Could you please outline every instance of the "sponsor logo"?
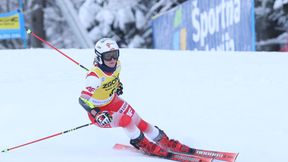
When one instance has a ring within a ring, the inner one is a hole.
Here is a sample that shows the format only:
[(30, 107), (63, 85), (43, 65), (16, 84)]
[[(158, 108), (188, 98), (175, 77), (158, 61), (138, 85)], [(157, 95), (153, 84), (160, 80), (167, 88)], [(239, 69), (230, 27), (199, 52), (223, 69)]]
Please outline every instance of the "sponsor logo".
[(88, 100), (94, 104), (94, 105), (99, 106), (104, 105), (108, 103), (112, 100), (114, 96), (109, 97), (108, 99), (104, 100), (99, 100), (92, 98), (89, 99), (91, 100)]
[(19, 27), (19, 19), (18, 15), (14, 15), (14, 16), (5, 17), (1, 17), (0, 20), (0, 29), (18, 29)]
[(198, 162), (199, 160), (200, 159), (196, 159), (196, 158), (183, 155), (177, 155), (177, 153), (174, 157), (179, 159), (180, 160), (185, 160), (193, 162)]
[(124, 102), (124, 103), (119, 110), (119, 113), (123, 113), (127, 108), (128, 107), (128, 103), (126, 102)]
[(132, 117), (134, 113), (134, 111), (130, 108), (129, 108), (126, 114), (130, 117)]
[(106, 43), (106, 46), (109, 48), (111, 48), (111, 43)]
[(218, 32), (227, 30), (230, 27), (240, 23), (241, 19), (241, 1), (239, 0), (230, 0), (226, 1), (222, 0), (218, 5), (213, 8), (209, 8), (209, 10), (205, 10), (201, 9), (198, 5), (198, 1), (193, 0), (195, 1), (192, 1), (192, 15), (191, 13), (192, 19), (192, 26), (194, 31), (196, 31), (192, 36), (194, 42), (200, 42), (200, 45), (203, 46), (205, 45), (205, 41), (206, 39), (209, 35), (213, 35)]
[(224, 157), (224, 155), (220, 153), (214, 152), (199, 151), (198, 152), (197, 150), (196, 154), (203, 155), (203, 156), (216, 157), (220, 157), (220, 158)]
[(117, 77), (111, 81), (107, 83), (103, 84), (103, 88), (105, 89), (110, 87), (116, 84), (119, 80), (119, 78)]

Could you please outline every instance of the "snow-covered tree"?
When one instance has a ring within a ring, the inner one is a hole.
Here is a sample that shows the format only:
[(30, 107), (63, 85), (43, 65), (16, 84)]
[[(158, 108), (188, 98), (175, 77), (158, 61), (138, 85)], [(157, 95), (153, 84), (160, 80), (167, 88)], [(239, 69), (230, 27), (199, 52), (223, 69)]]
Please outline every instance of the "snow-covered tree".
[[(131, 47), (152, 48), (152, 34), (151, 23), (152, 17), (168, 10), (187, 0), (100, 0), (73, 0), (69, 1), (72, 7), (79, 19), (79, 24), (88, 32), (87, 37), (94, 42), (100, 38), (105, 37), (111, 37), (117, 40), (121, 47)], [(255, 0), (256, 35), (257, 43), (256, 50), (267, 50), (274, 51), (279, 50), (287, 45), (288, 39), (288, 0)], [(27, 26), (33, 27), (33, 13), (40, 8), (44, 11), (43, 30), (47, 40), (59, 48), (81, 48), (80, 41), (76, 36), (75, 30), (68, 21), (67, 16), (70, 17), (63, 11), (63, 7), (59, 5), (58, 0), (52, 0), (46, 1), (45, 7), (42, 8), (34, 2), (39, 0), (23, 0), (24, 4), (24, 13)], [(17, 8), (17, 4), (18, 0), (0, 0), (0, 12), (7, 12)], [(22, 48), (21, 40), (1, 40), (0, 48)], [(29, 39), (29, 47), (40, 47), (33, 43), (31, 36)]]
[(255, 8), (256, 26), (257, 50), (274, 51), (280, 51), (283, 46), (287, 45), (288, 41), (288, 20), (288, 1), (286, 0), (256, 0), (255, 3)]
[(183, 1), (171, 0), (127, 0), (123, 1), (113, 0), (87, 0), (80, 6), (79, 13), (79, 17), (81, 22), (85, 28), (89, 32), (89, 36), (94, 42), (102, 37), (113, 37), (119, 42), (120, 46), (125, 47), (151, 47), (152, 43), (151, 18), (157, 14), (168, 10)]
[[(74, 0), (70, 2), (73, 6), (79, 17), (79, 21), (88, 33), (88, 37), (94, 42), (100, 38), (105, 37), (114, 37), (122, 47), (152, 47), (152, 39), (151, 18), (157, 14), (164, 12), (186, 0), (125, 0), (121, 1), (117, 0)], [(67, 21), (67, 16), (60, 6), (58, 6), (57, 0), (50, 0), (46, 2), (44, 10), (44, 31), (46, 34), (46, 39), (53, 44), (60, 48), (81, 48), (79, 41), (75, 35), (75, 31), (73, 31), (71, 26)], [(33, 11), (39, 9), (39, 5), (33, 5), (36, 0), (25, 0), (25, 4), (26, 10), (24, 11), (26, 22), (29, 26), (33, 26), (32, 15)], [(32, 41), (29, 41), (30, 47)], [(40, 45), (36, 45), (37, 48)]]

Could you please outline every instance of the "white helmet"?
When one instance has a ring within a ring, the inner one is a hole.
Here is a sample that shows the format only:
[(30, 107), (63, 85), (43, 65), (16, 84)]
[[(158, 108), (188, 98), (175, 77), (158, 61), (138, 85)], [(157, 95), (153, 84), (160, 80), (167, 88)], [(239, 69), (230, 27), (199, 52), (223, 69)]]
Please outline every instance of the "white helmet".
[(119, 47), (116, 42), (112, 39), (108, 38), (103, 38), (99, 40), (96, 43), (94, 49), (95, 47), (95, 53), (96, 55), (94, 60), (94, 64), (98, 64), (97, 63), (101, 65), (102, 63), (103, 65), (103, 55), (106, 53), (113, 52), (111, 51), (116, 52), (117, 52), (118, 55), (117, 60), (119, 56)]

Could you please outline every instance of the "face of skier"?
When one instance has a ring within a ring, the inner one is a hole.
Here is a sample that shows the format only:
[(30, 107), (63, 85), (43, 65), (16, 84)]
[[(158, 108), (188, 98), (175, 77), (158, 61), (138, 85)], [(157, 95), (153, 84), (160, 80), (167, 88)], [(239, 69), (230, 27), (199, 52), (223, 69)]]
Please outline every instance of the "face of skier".
[(114, 68), (116, 66), (118, 58), (119, 58), (119, 50), (114, 50), (116, 51), (110, 51), (103, 54), (102, 57), (104, 61), (104, 64), (109, 67), (112, 68)]

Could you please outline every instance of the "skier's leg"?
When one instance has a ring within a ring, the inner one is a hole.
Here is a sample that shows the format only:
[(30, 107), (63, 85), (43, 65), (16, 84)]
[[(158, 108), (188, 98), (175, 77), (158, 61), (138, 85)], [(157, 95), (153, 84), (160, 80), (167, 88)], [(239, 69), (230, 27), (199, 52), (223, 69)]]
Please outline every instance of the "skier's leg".
[(164, 131), (160, 129), (156, 126), (154, 127), (159, 130), (159, 133), (157, 137), (152, 140), (159, 145), (161, 147), (166, 150), (176, 152), (187, 153), (191, 153), (195, 150), (179, 142), (178, 140), (170, 139), (168, 137)]
[[(130, 139), (130, 144), (137, 148), (142, 150), (148, 154), (150, 154), (158, 156), (168, 156), (168, 152), (146, 138), (143, 133), (142, 130), (137, 127), (137, 125), (142, 122), (139, 122), (142, 120), (133, 108), (126, 102), (119, 98), (114, 102), (115, 104), (108, 108), (113, 112), (112, 118), (113, 116), (113, 119), (110, 125), (112, 127), (122, 127), (127, 135)], [(115, 105), (118, 105), (118, 108), (114, 107)]]
[(165, 132), (157, 127), (158, 126), (153, 126), (149, 123), (145, 121), (136, 114), (137, 121), (140, 121), (135, 125), (142, 131), (140, 132), (144, 132), (147, 137), (152, 140), (158, 145), (162, 148), (168, 151), (179, 152), (181, 152), (192, 153), (194, 150), (187, 146), (183, 144), (178, 141), (173, 139), (169, 139)]
[(145, 133), (145, 134), (148, 138), (152, 140), (161, 147), (166, 150), (177, 152), (185, 152), (190, 153), (188, 152), (193, 152), (193, 149), (183, 144), (178, 141), (173, 139), (169, 139), (165, 132), (157, 127), (158, 126), (153, 126), (153, 125), (149, 123), (144, 120), (134, 111), (135, 112), (132, 118), (131, 119), (132, 121), (130, 122), (135, 123), (135, 124), (140, 130), (141, 132)]
[(160, 133), (158, 129), (151, 124), (142, 119), (137, 113), (134, 118), (135, 123), (140, 130), (144, 133), (145, 133), (145, 134), (149, 139), (154, 140), (159, 134)]
[(121, 128), (122, 126), (124, 130), (130, 139), (130, 144), (134, 146), (135, 148), (143, 150), (145, 153), (150, 154), (157, 156), (167, 156), (170, 154), (165, 150), (163, 149), (159, 146), (152, 142), (148, 140), (136, 125), (132, 121), (131, 117), (127, 116), (128, 115), (123, 115), (121, 119), (123, 120), (121, 124)]

